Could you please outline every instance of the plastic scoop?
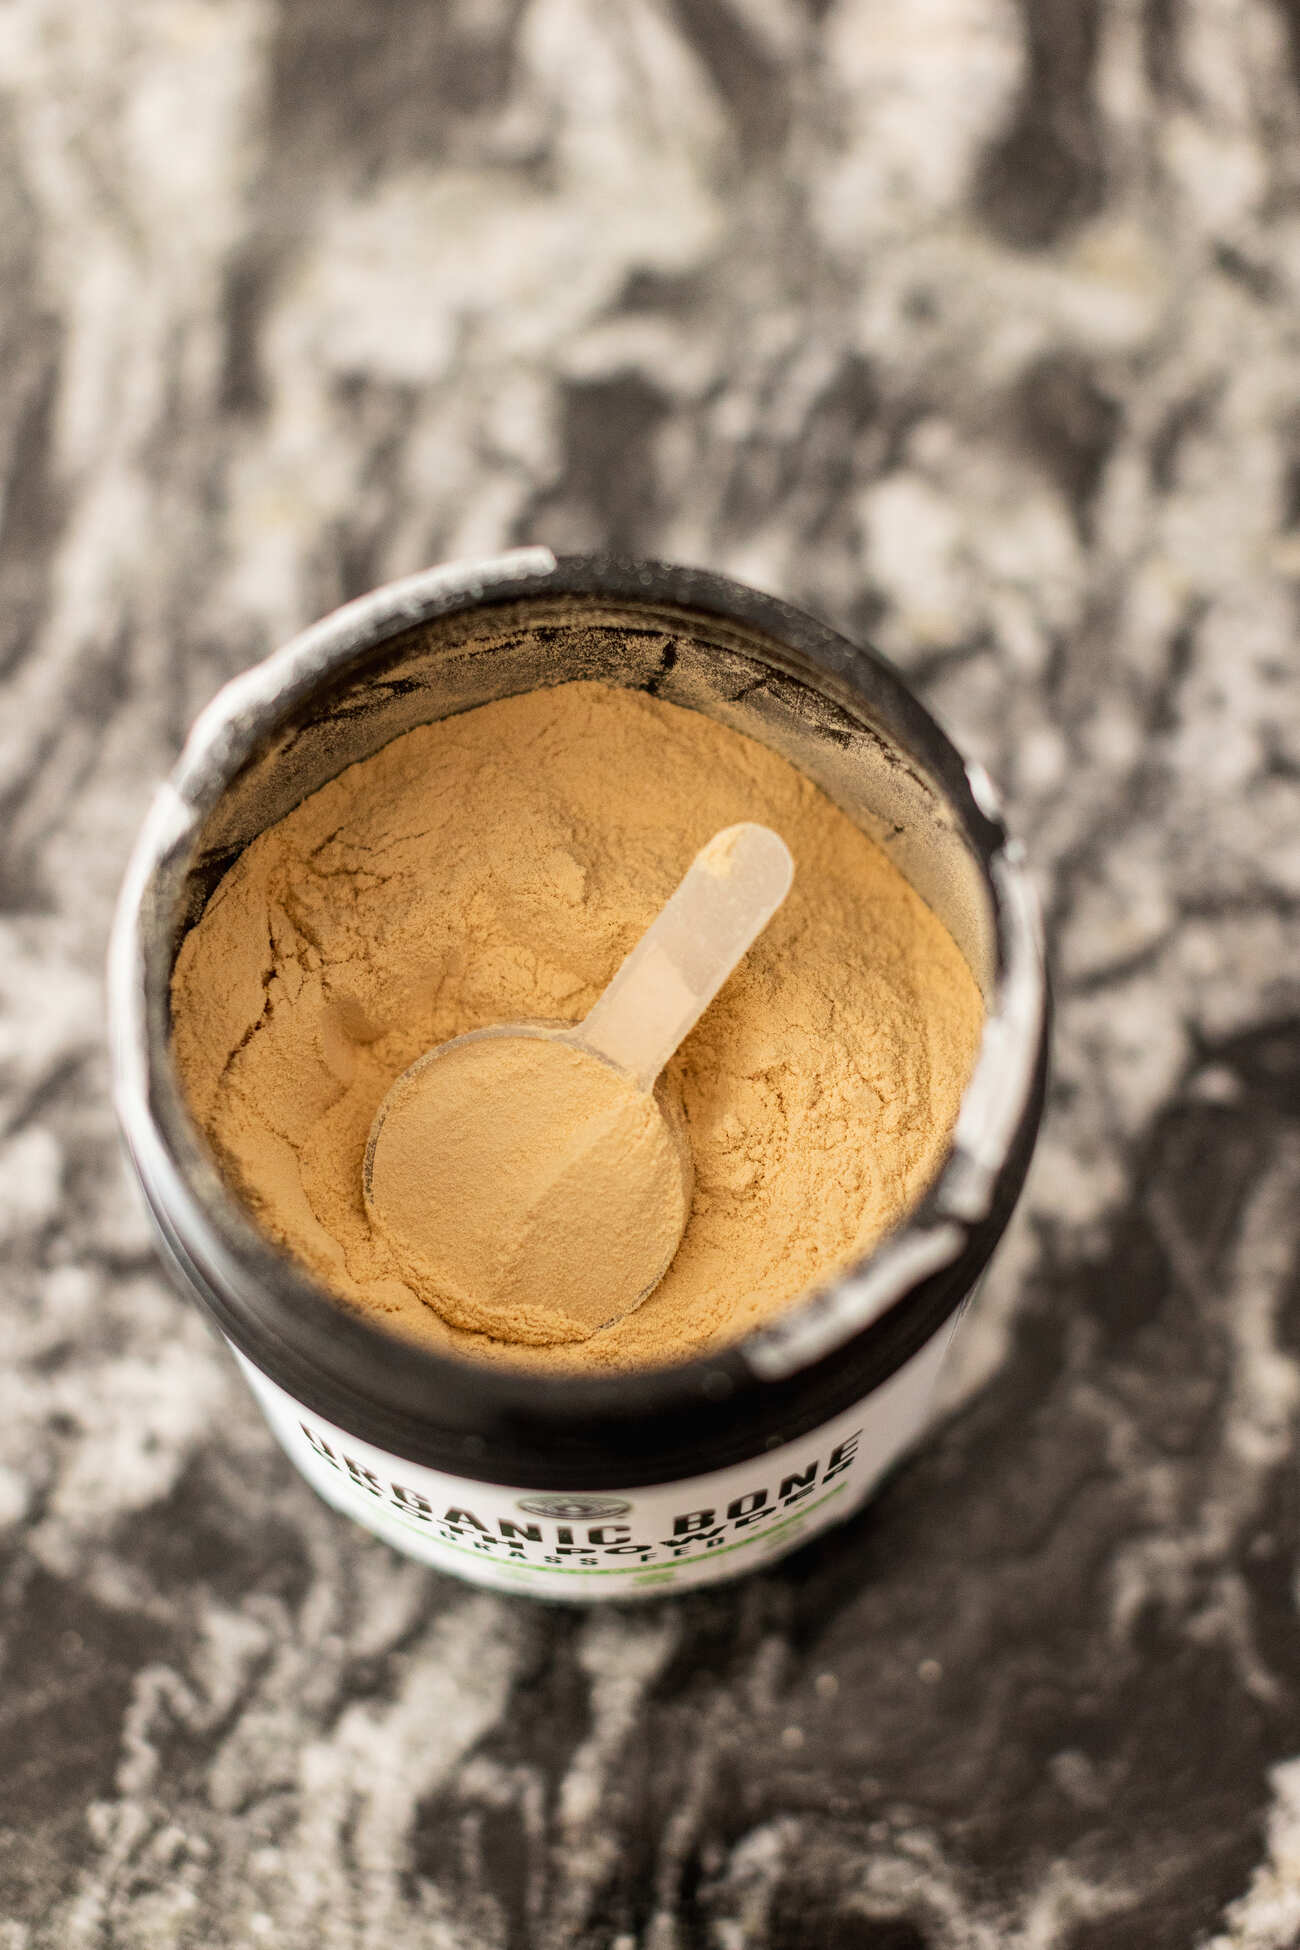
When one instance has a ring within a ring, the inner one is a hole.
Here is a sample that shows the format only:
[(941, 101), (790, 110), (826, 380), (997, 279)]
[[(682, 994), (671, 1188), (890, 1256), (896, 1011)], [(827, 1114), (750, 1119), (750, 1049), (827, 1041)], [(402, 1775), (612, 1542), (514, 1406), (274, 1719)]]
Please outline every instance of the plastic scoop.
[(472, 1031), (429, 1052), (406, 1070), (386, 1093), (372, 1125), (362, 1178), (368, 1212), (412, 1282), (438, 1295), (439, 1308), (452, 1323), (510, 1341), (544, 1344), (582, 1339), (634, 1309), (659, 1282), (677, 1250), (689, 1211), (694, 1172), (681, 1118), (657, 1082), (667, 1063), (784, 899), (794, 878), (791, 854), (776, 832), (748, 822), (722, 830), (701, 850), (672, 896), (580, 1024), (518, 1022)]

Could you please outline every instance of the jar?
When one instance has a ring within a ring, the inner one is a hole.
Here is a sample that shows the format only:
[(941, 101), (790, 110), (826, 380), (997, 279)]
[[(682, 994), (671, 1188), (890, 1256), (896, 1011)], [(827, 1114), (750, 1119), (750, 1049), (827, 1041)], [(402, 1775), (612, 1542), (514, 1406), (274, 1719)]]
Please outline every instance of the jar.
[[(151, 806), (125, 879), (110, 953), (110, 1024), (118, 1115), (165, 1263), (230, 1345), (279, 1442), (322, 1497), (403, 1552), (480, 1585), (562, 1600), (624, 1599), (724, 1580), (769, 1563), (855, 1510), (920, 1433), (951, 1333), (1009, 1219), (1034, 1145), (1044, 1089), (1048, 1003), (1035, 901), (982, 771), (966, 763), (885, 659), (786, 604), (709, 572), (608, 556), (562, 557), (532, 547), (474, 564), (432, 568), (346, 605), (224, 688), (197, 720), (177, 766)], [(255, 836), (344, 769), (413, 727), (512, 694), (580, 678), (639, 688), (731, 726), (781, 753), (877, 841), (954, 937), (986, 1000), (984, 1034), (945, 1162), (920, 1204), (869, 1256), (733, 1344), (670, 1368), (546, 1376), (463, 1360), (405, 1343), (354, 1314), (264, 1238), (224, 1181), (185, 1104), (171, 1057), (170, 980), (178, 949), (228, 867)]]

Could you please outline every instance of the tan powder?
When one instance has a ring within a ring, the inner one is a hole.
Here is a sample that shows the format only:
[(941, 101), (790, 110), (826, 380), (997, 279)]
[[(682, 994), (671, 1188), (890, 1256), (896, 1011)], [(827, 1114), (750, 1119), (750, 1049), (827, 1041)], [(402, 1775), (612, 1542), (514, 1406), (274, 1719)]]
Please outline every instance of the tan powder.
[[(782, 757), (700, 714), (599, 683), (574, 683), (497, 702), (409, 733), (333, 780), (251, 844), (227, 874), (180, 950), (173, 982), (174, 1052), (188, 1100), (228, 1179), (267, 1233), (347, 1303), (400, 1334), (469, 1357), (560, 1369), (666, 1364), (739, 1336), (870, 1248), (913, 1204), (940, 1164), (983, 1025), (980, 993), (952, 938), (875, 844)], [(371, 1122), (389, 1086), (423, 1052), (469, 1030), (509, 1020), (579, 1020), (711, 834), (746, 819), (775, 827), (795, 855), (795, 882), (788, 899), (672, 1061), (665, 1078), (683, 1106), (696, 1173), (689, 1219), (679, 1251), (658, 1287), (638, 1310), (576, 1344), (509, 1344), (451, 1323), (452, 1296), (415, 1286), (365, 1208), (361, 1173)]]
[(367, 1204), (372, 1223), (385, 1236), (407, 1281), (418, 1291), (438, 1294), (439, 1311), (452, 1323), (509, 1341), (535, 1344), (581, 1340), (635, 1306), (668, 1268), (689, 1213), (691, 1173), (674, 1128), (636, 1081), (561, 1039), (491, 1035), (467, 1040), (418, 1064), (389, 1091), (367, 1160)]

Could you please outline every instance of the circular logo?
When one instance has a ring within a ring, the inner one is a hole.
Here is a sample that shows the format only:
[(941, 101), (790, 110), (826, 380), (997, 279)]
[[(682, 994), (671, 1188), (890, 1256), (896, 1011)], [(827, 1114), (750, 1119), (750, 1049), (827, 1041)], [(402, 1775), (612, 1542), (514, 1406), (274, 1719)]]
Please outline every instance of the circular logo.
[(519, 1500), (517, 1507), (530, 1514), (565, 1520), (585, 1520), (617, 1516), (630, 1510), (632, 1506), (628, 1500), (608, 1496), (545, 1494)]

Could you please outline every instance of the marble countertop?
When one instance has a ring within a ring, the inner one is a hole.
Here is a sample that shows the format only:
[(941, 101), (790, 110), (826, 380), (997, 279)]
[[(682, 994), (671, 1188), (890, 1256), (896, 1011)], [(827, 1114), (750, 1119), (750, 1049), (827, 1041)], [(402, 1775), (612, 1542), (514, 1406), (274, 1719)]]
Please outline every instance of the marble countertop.
[[(457, 0), (418, 9), (390, 0), (8, 0), (0, 22), (0, 1208), (6, 1359), (0, 1373), (0, 1945), (5, 1950), (750, 1950), (1281, 1950), (1300, 1939), (1300, 1633), (1297, 1629), (1300, 1145), (1300, 388), (1300, 15), (1276, 0)], [(1051, 924), (1060, 1001), (1050, 1113), (1024, 1202), (950, 1376), (939, 1430), (864, 1516), (759, 1579), (639, 1611), (558, 1612), (474, 1593), (401, 1560), (319, 1504), (278, 1453), (227, 1357), (164, 1284), (117, 1151), (101, 1036), (101, 961), (114, 892), (150, 787), (215, 685), (340, 600), (426, 563), (528, 540), (656, 553), (733, 572), (877, 639), (997, 781), (1034, 858)]]

